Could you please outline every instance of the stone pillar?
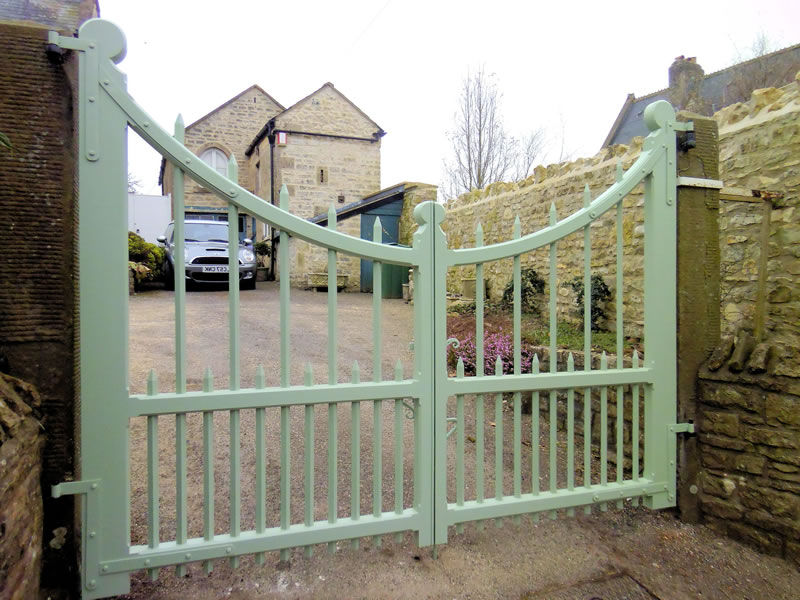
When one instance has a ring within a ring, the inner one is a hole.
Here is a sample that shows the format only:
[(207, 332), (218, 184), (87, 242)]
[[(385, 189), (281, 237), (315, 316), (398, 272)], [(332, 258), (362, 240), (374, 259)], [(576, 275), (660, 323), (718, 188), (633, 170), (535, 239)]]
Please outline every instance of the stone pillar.
[[(696, 423), (698, 392), (697, 374), (700, 367), (720, 342), (720, 314), (719, 285), (720, 270), (718, 214), (719, 206), (719, 189), (708, 187), (683, 186), (678, 184), (677, 244), (677, 324), (677, 359), (678, 363), (677, 402), (677, 417), (679, 423), (689, 422)], [(717, 123), (712, 119), (681, 111), (678, 115), (678, 121), (694, 121), (695, 148), (684, 149), (679, 142), (678, 163), (678, 176), (715, 180), (719, 179)], [(696, 437), (690, 434), (679, 434), (678, 447), (678, 505), (682, 519), (688, 522), (698, 522), (700, 518), (697, 493), (699, 466)]]

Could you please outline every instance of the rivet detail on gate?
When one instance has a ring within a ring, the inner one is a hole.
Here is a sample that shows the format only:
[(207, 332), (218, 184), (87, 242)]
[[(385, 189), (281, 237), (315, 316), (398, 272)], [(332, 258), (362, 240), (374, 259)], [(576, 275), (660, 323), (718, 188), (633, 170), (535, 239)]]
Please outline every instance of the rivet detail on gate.
[(96, 537), (96, 533), (95, 531), (91, 531), (89, 535), (90, 538), (92, 538)]
[(95, 589), (96, 585), (96, 580), (92, 579), (87, 583), (86, 587), (91, 590)]
[(108, 572), (109, 568), (108, 565), (103, 565), (102, 570), (104, 572)]
[[(97, 489), (97, 483), (92, 483), (90, 487), (92, 490)], [(94, 151), (90, 151), (89, 153), (90, 155), (94, 155)]]
[(150, 122), (148, 121), (144, 121), (143, 124), (144, 127), (146, 128), (150, 126)]
[(96, 101), (94, 100), (96, 100), (94, 96), (90, 96), (88, 99), (89, 102), (92, 103)]
[(191, 553), (186, 553), (185, 556), (186, 560), (191, 559)]
[(226, 551), (227, 554), (231, 554), (232, 552), (232, 548), (227, 546)]
[(591, 211), (590, 213), (590, 217), (594, 219), (597, 215), (596, 211)]
[(186, 158), (188, 159), (185, 159), (185, 163), (188, 164), (192, 163), (190, 158)]
[[(91, 150), (87, 152), (87, 156), (92, 157), (96, 156), (96, 152), (92, 150)], [(95, 487), (93, 484), (92, 489), (95, 489)]]
[(230, 196), (235, 196), (237, 192), (236, 191), (235, 189), (232, 189), (228, 191)]
[(666, 201), (666, 203), (669, 207), (670, 206), (673, 204), (673, 199), (670, 197), (668, 197)]
[(598, 494), (594, 494), (593, 497), (592, 497), (595, 502), (599, 501), (599, 496)]
[(107, 79), (103, 81), (103, 84), (107, 86), (110, 85), (110, 80)]
[(668, 498), (669, 498), (670, 501), (674, 501), (675, 497), (674, 498), (674, 494), (670, 494)]
[(149, 566), (151, 563), (152, 562), (148, 559), (147, 558), (144, 562), (144, 566)]
[(666, 483), (664, 486), (664, 490), (666, 491), (668, 490), (668, 486)]
[(91, 49), (95, 49), (96, 48), (96, 44), (93, 42), (91, 43), (90, 43), (88, 47)]

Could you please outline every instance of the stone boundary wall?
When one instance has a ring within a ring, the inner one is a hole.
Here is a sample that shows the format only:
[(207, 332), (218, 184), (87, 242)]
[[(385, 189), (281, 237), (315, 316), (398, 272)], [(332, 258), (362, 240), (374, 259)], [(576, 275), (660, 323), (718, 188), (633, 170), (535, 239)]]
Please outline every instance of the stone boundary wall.
[(800, 78), (793, 83), (779, 89), (770, 88), (753, 92), (750, 102), (729, 106), (715, 115), (719, 128), (721, 178), (726, 186), (775, 193), (778, 197), (750, 198), (753, 202), (722, 200), (720, 210), (721, 289), (722, 333), (732, 333), (741, 328), (748, 330), (759, 342), (767, 338), (777, 354), (776, 374), (800, 378)]
[(39, 592), (40, 571), (42, 562), (43, 510), (40, 479), (42, 468), (42, 449), (44, 445), (44, 433), (34, 411), (42, 404), (34, 387), (18, 379), (0, 373), (0, 598), (11, 600), (23, 600), (37, 597)]
[(800, 380), (774, 374), (758, 352), (751, 353), (753, 346), (747, 333), (735, 337), (727, 337), (699, 373), (699, 398), (697, 431), (700, 462), (699, 499), (705, 522), (711, 528), (752, 545), (766, 553), (787, 558), (800, 567)]
[[(592, 157), (535, 169), (533, 175), (519, 182), (493, 184), (482, 190), (475, 190), (450, 201), (446, 206), (446, 216), (442, 226), (451, 249), (474, 247), (474, 233), (479, 222), (483, 229), (485, 246), (511, 239), (514, 220), (519, 215), (524, 236), (547, 226), (551, 203), (555, 205), (560, 220), (582, 209), (584, 188), (587, 184), (594, 199), (615, 182), (616, 165), (619, 160), (625, 170), (629, 169), (641, 152), (643, 138), (635, 138), (630, 146), (618, 145), (604, 149)], [(624, 200), (623, 226), (624, 330), (626, 336), (641, 338), (643, 322), (643, 185), (638, 185)], [(612, 298), (606, 305), (606, 320), (600, 325), (613, 331), (615, 310), (613, 300), (616, 272), (616, 212), (612, 209), (595, 220), (591, 226), (592, 246), (592, 274), (600, 274), (612, 292)], [(581, 230), (559, 242), (557, 248), (558, 305), (559, 319), (582, 321), (582, 312), (574, 305), (575, 293), (563, 284), (583, 275), (583, 234)], [(484, 264), (484, 274), (488, 287), (487, 300), (497, 303), (512, 277), (512, 262), (511, 258)], [(522, 269), (533, 268), (547, 282), (549, 270), (549, 254), (547, 248), (521, 256)], [(461, 293), (461, 278), (475, 278), (474, 265), (449, 269), (447, 281), (448, 292)], [(550, 293), (546, 286), (545, 297)]]

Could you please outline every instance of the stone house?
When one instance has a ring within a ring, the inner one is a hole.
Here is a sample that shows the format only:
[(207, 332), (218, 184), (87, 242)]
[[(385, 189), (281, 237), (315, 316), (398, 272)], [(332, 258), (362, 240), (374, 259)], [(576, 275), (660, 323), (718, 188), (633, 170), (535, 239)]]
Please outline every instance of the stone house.
[(739, 63), (707, 75), (695, 57), (678, 56), (669, 68), (667, 88), (638, 97), (631, 93), (627, 97), (603, 144), (603, 148), (618, 144), (629, 144), (633, 137), (648, 135), (643, 119), (644, 108), (653, 102), (661, 99), (669, 101), (677, 110), (686, 110), (709, 117), (724, 108), (739, 102), (748, 102), (753, 90), (763, 88), (778, 88), (792, 82), (800, 67), (800, 43), (774, 52)]
[[(386, 132), (331, 83), (327, 83), (287, 109), (257, 85), (252, 86), (188, 126), (185, 131), (185, 145), (207, 163), (224, 175), (230, 155), (236, 157), (239, 169), (239, 184), (258, 196), (277, 206), (281, 187), (286, 184), (290, 197), (290, 212), (307, 219), (326, 214), (332, 203), (348, 216), (340, 225), (341, 230), (356, 236), (361, 236), (361, 211), (351, 209), (362, 200), (380, 190), (380, 146)], [(291, 279), (293, 284), (306, 286), (309, 272), (325, 271), (326, 252), (299, 240), (291, 240)], [(186, 181), (185, 205), (188, 218), (227, 219), (225, 203), (195, 183)], [(277, 237), (266, 223), (259, 222), (253, 215), (240, 214), (239, 224), (240, 236), (277, 243)], [(360, 288), (360, 260), (341, 256), (338, 271), (346, 277), (348, 289)], [(162, 161), (160, 181), (164, 195), (172, 192), (172, 166)], [(278, 277), (275, 255), (273, 251), (269, 263), (269, 277)]]

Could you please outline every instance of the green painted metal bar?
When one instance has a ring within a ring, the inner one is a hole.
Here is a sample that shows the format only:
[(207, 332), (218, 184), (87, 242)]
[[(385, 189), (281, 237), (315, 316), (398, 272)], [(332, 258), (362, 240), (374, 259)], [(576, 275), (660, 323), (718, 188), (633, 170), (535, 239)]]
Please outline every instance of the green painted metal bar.
[[(476, 376), (480, 377), (484, 375), (484, 333), (485, 287), (483, 271), (483, 263), (477, 263), (476, 268), (476, 333), (475, 337), (476, 357)], [(476, 482), (477, 498), (479, 502), (483, 501), (485, 494), (484, 456), (485, 437), (484, 428), (485, 421), (484, 410), (484, 396), (479, 393), (476, 397), (475, 409), (476, 415)], [(483, 232), (482, 225), (478, 222), (475, 235), (475, 248), (483, 247)]]
[[(557, 350), (557, 248), (555, 240), (549, 248), (549, 373), (557, 373)], [(551, 492), (555, 492), (557, 488), (557, 393), (554, 389), (549, 392), (549, 487)], [(555, 204), (551, 203), (549, 214), (549, 227), (554, 227), (558, 221)], [(551, 518), (556, 519), (556, 511), (551, 512)]]
[(638, 159), (626, 173), (622, 181), (614, 184), (594, 200), (590, 207), (582, 209), (560, 221), (555, 225), (524, 236), (518, 240), (503, 242), (480, 248), (465, 248), (447, 251), (447, 262), (449, 266), (471, 265), (480, 262), (490, 262), (524, 254), (549, 245), (586, 227), (600, 215), (612, 208), (622, 198), (632, 191), (648, 173), (654, 172), (654, 168), (662, 159), (665, 149), (653, 147), (652, 144), (646, 146)]
[[(174, 277), (175, 345), (175, 367), (176, 393), (182, 393), (186, 391), (186, 293), (185, 267), (185, 226), (184, 173), (180, 168), (174, 167), (173, 172), (172, 207), (174, 226), (173, 232), (174, 248), (173, 258), (175, 262)], [(185, 136), (185, 128), (182, 116), (179, 114), (175, 122), (174, 135), (176, 141), (183, 144)]]
[(668, 428), (676, 422), (676, 319), (676, 252), (671, 250), (676, 248), (677, 219), (676, 214), (676, 153), (674, 112), (667, 102), (650, 104), (645, 111), (645, 122), (650, 130), (659, 132), (646, 138), (644, 151), (660, 146), (664, 149), (663, 163), (645, 181), (645, 223), (646, 231), (644, 247), (644, 366), (656, 367), (657, 372), (653, 385), (644, 385), (645, 411), (645, 429), (644, 470), (647, 476), (666, 483), (667, 489), (644, 501), (651, 510), (675, 505), (676, 491), (676, 473), (674, 462), (675, 433)]
[[(239, 213), (236, 205), (228, 202), (228, 261), (229, 339), (230, 381), (229, 388), (237, 391), (240, 387), (240, 351), (239, 288), (239, 259), (238, 255), (239, 241), (238, 225), (239, 221)], [(234, 182), (238, 182), (238, 167), (235, 157), (231, 153), (228, 163), (228, 178)]]
[[(338, 382), (338, 361), (337, 357), (338, 339), (337, 314), (338, 289), (337, 272), (337, 254), (336, 250), (328, 249), (328, 256), (328, 381), (331, 386), (335, 386)], [(336, 523), (338, 507), (338, 408), (336, 403), (328, 403), (328, 478), (327, 483), (328, 523)], [(328, 229), (335, 232), (337, 225), (336, 208), (331, 204), (328, 211)], [(328, 547), (329, 553), (334, 553), (336, 548), (335, 542), (329, 542)]]
[[(465, 485), (464, 478), (464, 461), (465, 439), (464, 399), (463, 395), (456, 396), (456, 428), (457, 432), (456, 445), (456, 501), (459, 506), (464, 504)], [(464, 365), (463, 360), (460, 356), (457, 365), (457, 377), (463, 378), (464, 374)]]
[[(281, 230), (279, 238), (279, 270), (280, 280), (279, 284), (280, 306), (280, 384), (283, 388), (290, 386), (290, 369), (291, 359), (290, 336), (290, 272), (289, 249), (289, 235), (285, 230)], [(279, 195), (281, 211), (289, 212), (289, 197), (287, 185), (283, 184)]]
[[(236, 538), (241, 533), (241, 450), (240, 413), (237, 409), (229, 412), (229, 449), (230, 471), (229, 503), (230, 525), (230, 536)], [(238, 557), (231, 557), (231, 568), (238, 568)]]
[[(291, 519), (291, 443), (291, 418), (290, 407), (281, 407), (280, 414), (280, 437), (281, 441), (280, 456), (281, 461), (280, 478), (280, 526), (282, 530), (288, 530)], [(281, 550), (280, 560), (285, 563), (289, 558), (289, 549)]]
[[(280, 384), (284, 389), (290, 385), (291, 349), (290, 347), (290, 277), (289, 250), (289, 234), (281, 228), (279, 240), (279, 265), (280, 281), (279, 285), (280, 305)], [(280, 525), (282, 530), (286, 530), (290, 527), (291, 513), (290, 509), (291, 495), (291, 453), (290, 444), (291, 422), (290, 406), (283, 405), (280, 410), (281, 460), (280, 491)], [(289, 213), (289, 197), (287, 185), (283, 184), (280, 191), (279, 200), (281, 210)], [(281, 549), (280, 559), (283, 563), (289, 559), (289, 549)]]
[[(360, 503), (361, 495), (360, 474), (361, 466), (360, 456), (361, 452), (360, 443), (361, 420), (360, 409), (360, 402), (353, 402), (351, 405), (351, 512), (351, 521), (357, 521), (361, 515)], [(351, 375), (353, 384), (360, 384), (360, 369), (357, 361), (354, 361), (352, 368)], [(359, 549), (359, 538), (354, 538), (351, 543), (353, 549)]]
[[(149, 416), (147, 420), (147, 434), (148, 496), (148, 548), (157, 548), (160, 542), (159, 527), (159, 465), (158, 416)], [(147, 388), (148, 395), (158, 395), (158, 380), (155, 371), (151, 370), (148, 377)], [(158, 576), (158, 569), (150, 569), (149, 574), (151, 581), (156, 581)]]
[[(394, 400), (394, 494), (395, 514), (401, 514), (403, 510), (404, 465), (403, 462), (403, 415), (404, 407), (402, 398)], [(399, 358), (395, 367), (394, 377), (396, 382), (402, 380), (403, 376), (403, 365)], [(401, 542), (403, 537), (402, 531), (395, 534), (395, 542)]]
[[(176, 544), (184, 544), (188, 538), (187, 533), (188, 524), (187, 487), (187, 438), (186, 413), (180, 413), (175, 415), (176, 466), (175, 470), (176, 484)], [(179, 577), (185, 576), (186, 570), (184, 565), (178, 565), (176, 570)]]
[[(607, 476), (608, 466), (608, 386), (602, 386), (600, 392), (600, 431), (601, 435), (600, 446), (600, 484), (605, 487), (608, 483), (608, 478)], [(601, 371), (607, 370), (608, 366), (605, 350), (601, 355), (600, 368)], [(603, 503), (600, 506), (601, 511), (607, 511), (607, 504)]]
[[(315, 454), (314, 449), (314, 405), (306, 405), (304, 417), (304, 449), (305, 453), (304, 478), (304, 498), (305, 502), (304, 511), (304, 522), (306, 526), (311, 527), (314, 523), (314, 458)], [(304, 373), (304, 384), (310, 388), (313, 384), (313, 373), (311, 364), (307, 361)], [(309, 545), (304, 548), (304, 553), (307, 558), (313, 557), (313, 547)]]
[[(540, 395), (538, 391), (532, 392), (531, 405), (531, 464), (532, 494), (537, 495), (540, 491)], [(533, 355), (531, 371), (532, 375), (538, 376), (540, 372), (540, 364), (538, 354)]]
[[(328, 294), (327, 294), (328, 306), (328, 381), (330, 385), (335, 385), (338, 381), (338, 369), (337, 354), (338, 340), (337, 317), (337, 303), (338, 299), (337, 292), (338, 288), (337, 273), (337, 251), (328, 249)], [(336, 231), (337, 223), (335, 206), (331, 204), (328, 211), (328, 224), (327, 226), (330, 231)]]
[[(204, 494), (203, 514), (204, 534), (204, 540), (210, 542), (215, 538), (214, 527), (214, 506), (215, 502), (214, 467), (214, 412), (209, 410), (203, 412), (203, 456), (204, 474), (203, 478)], [(214, 387), (213, 374), (210, 368), (205, 368), (203, 382), (203, 393), (211, 393)], [(213, 571), (213, 563), (209, 561), (204, 564), (204, 570), (207, 575)]]
[[(574, 395), (574, 388), (567, 389), (567, 490), (570, 492), (574, 491), (575, 477), (575, 433), (574, 412), (575, 408)], [(567, 372), (574, 372), (574, 358), (571, 351), (568, 356), (567, 367)], [(567, 512), (568, 516), (574, 516), (574, 509), (570, 508)]]
[[(624, 341), (623, 308), (624, 304), (623, 267), (624, 252), (623, 243), (624, 239), (623, 222), (623, 202), (621, 199), (616, 208), (616, 288), (615, 293), (616, 315), (616, 365), (618, 369), (624, 368)], [(616, 421), (616, 478), (618, 483), (622, 483), (624, 474), (623, 451), (623, 426), (624, 422), (623, 405), (624, 396), (622, 386), (617, 386), (616, 391), (617, 410)], [(622, 162), (618, 160), (616, 168), (616, 180), (621, 181), (623, 176)], [(617, 508), (623, 508), (623, 503), (620, 499), (617, 503)]]
[[(373, 300), (372, 313), (373, 321), (372, 325), (373, 335), (373, 381), (378, 382), (382, 380), (382, 269), (383, 265), (376, 260), (373, 264)], [(382, 511), (382, 402), (379, 398), (373, 402), (373, 515), (378, 518)], [(376, 217), (373, 228), (373, 241), (382, 243), (383, 232), (380, 218)], [(374, 541), (376, 546), (380, 547), (381, 539), (377, 537)]]
[[(266, 417), (266, 412), (263, 406), (255, 409), (255, 467), (256, 471), (255, 484), (255, 525), (257, 533), (263, 533), (266, 529), (266, 439), (265, 435)], [(263, 366), (259, 365), (256, 373), (255, 382), (256, 389), (263, 389), (266, 384)], [(258, 553), (255, 558), (256, 562), (260, 567), (266, 564), (266, 557), (264, 553)]]
[[(495, 497), (499, 500), (503, 498), (503, 395), (500, 393), (495, 395), (495, 472), (494, 476), (495, 482)], [(495, 363), (495, 376), (502, 376), (503, 372), (503, 364), (499, 355)], [(499, 520), (496, 525), (500, 526), (501, 522)]]
[[(583, 274), (584, 308), (584, 372), (589, 373), (592, 369), (592, 337), (591, 314), (591, 260), (592, 252), (590, 223), (583, 228), (584, 238), (584, 270)], [(584, 441), (584, 478), (583, 483), (587, 488), (591, 483), (591, 429), (592, 407), (591, 399), (592, 393), (592, 387), (584, 387), (583, 393)], [(585, 210), (591, 205), (592, 201), (588, 184), (584, 186), (583, 206)], [(583, 511), (587, 514), (591, 514), (591, 505), (587, 505)]]
[(517, 514), (534, 513), (590, 505), (596, 502), (607, 502), (622, 498), (637, 496), (650, 497), (663, 489), (663, 483), (655, 483), (642, 479), (638, 484), (628, 481), (622, 484), (610, 483), (607, 487), (593, 486), (588, 489), (580, 488), (571, 493), (561, 490), (556, 492), (544, 491), (537, 495), (525, 494), (519, 499), (507, 496), (501, 500), (490, 498), (481, 503), (474, 501), (468, 501), (461, 507), (451, 503), (447, 516), (447, 525), (451, 526), (459, 523), (487, 519), (497, 519)]
[[(640, 435), (639, 426), (640, 415), (639, 410), (639, 385), (632, 385), (632, 411), (632, 431), (631, 436), (632, 458), (632, 481), (639, 481), (639, 439)], [(634, 350), (632, 358), (632, 368), (639, 368), (639, 357), (638, 352)], [(633, 505), (637, 507), (639, 499), (637, 497), (633, 499)]]
[[(279, 550), (286, 547), (297, 547), (345, 539), (353, 535), (353, 525), (343, 520), (335, 524), (323, 522), (317, 523), (310, 529), (302, 523), (293, 524), (287, 531), (277, 527), (268, 529), (264, 534), (257, 534), (253, 531), (245, 532), (235, 540), (226, 534), (218, 536), (213, 544), (209, 544), (201, 538), (189, 539), (185, 545), (179, 548), (173, 543), (163, 543), (157, 550), (150, 550), (145, 546), (132, 546), (124, 558), (105, 560), (98, 564), (108, 574), (140, 570), (150, 567), (160, 567), (172, 565), (186, 560), (185, 555), (189, 552), (191, 561), (205, 561), (237, 555), (244, 555)], [(400, 530), (419, 527), (421, 517), (412, 509), (406, 509), (401, 516), (390, 512), (377, 519), (370, 515), (363, 516), (358, 528), (365, 536), (387, 534)]]
[[(521, 258), (518, 254), (513, 259), (513, 282), (514, 288), (513, 311), (514, 375), (522, 374), (521, 347)], [(515, 497), (521, 497), (521, 392), (516, 392), (513, 397), (513, 488)], [(518, 215), (513, 224), (513, 239), (519, 239), (521, 235), (521, 223)]]

